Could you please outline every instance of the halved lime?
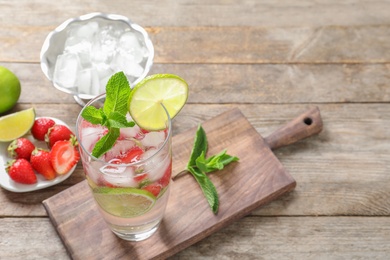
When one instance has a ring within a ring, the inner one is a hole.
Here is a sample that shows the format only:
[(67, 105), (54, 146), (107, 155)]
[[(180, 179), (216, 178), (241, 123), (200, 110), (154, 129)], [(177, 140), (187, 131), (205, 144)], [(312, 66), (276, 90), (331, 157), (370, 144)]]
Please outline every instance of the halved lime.
[(167, 119), (164, 107), (168, 112), (171, 118), (175, 117), (185, 104), (188, 97), (188, 84), (183, 79), (178, 76), (170, 74), (156, 74), (147, 77), (135, 86), (130, 95), (128, 103), (129, 111), (134, 121), (142, 128), (148, 130), (161, 130), (166, 128), (166, 121)]
[(11, 141), (20, 137), (26, 134), (32, 127), (34, 123), (35, 119), (35, 111), (33, 107), (28, 109), (24, 110), (7, 115), (0, 118), (0, 142), (6, 142)]
[(132, 188), (119, 188), (101, 187), (93, 189), (93, 193), (96, 200), (99, 205), (107, 212), (113, 215), (121, 217), (129, 218), (139, 216), (146, 213), (154, 206), (156, 199), (154, 195), (148, 191), (140, 189)]

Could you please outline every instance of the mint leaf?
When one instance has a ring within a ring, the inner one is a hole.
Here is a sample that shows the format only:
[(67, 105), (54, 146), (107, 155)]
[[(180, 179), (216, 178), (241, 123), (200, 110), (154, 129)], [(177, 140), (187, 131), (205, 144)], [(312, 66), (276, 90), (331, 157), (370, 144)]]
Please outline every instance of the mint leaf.
[(111, 76), (106, 86), (106, 97), (103, 108), (98, 109), (92, 106), (86, 107), (81, 114), (84, 119), (92, 123), (92, 124), (106, 126), (109, 132), (96, 143), (92, 153), (93, 157), (99, 158), (113, 147), (120, 134), (120, 128), (133, 127), (136, 123), (127, 121), (126, 115), (128, 111), (128, 106), (127, 102), (131, 92), (130, 86), (124, 73), (123, 72), (119, 72)]
[(112, 75), (108, 82), (106, 86), (106, 99), (104, 105), (103, 112), (104, 110), (105, 115), (109, 115), (113, 112), (118, 112), (125, 115), (128, 109), (127, 104), (129, 96), (131, 91), (130, 86), (124, 73), (123, 72), (119, 72), (113, 75)]
[(103, 124), (103, 117), (102, 110), (100, 109), (98, 109), (93, 106), (88, 106), (83, 110), (82, 114), (81, 114), (84, 119), (91, 123), (96, 125), (99, 124)]
[(216, 155), (210, 157), (206, 159), (205, 155), (202, 151), (202, 153), (196, 160), (196, 166), (204, 172), (208, 173), (217, 170), (222, 170), (225, 166), (234, 161), (238, 161), (240, 159), (237, 157), (226, 154), (226, 150), (223, 150), (223, 151)]
[(195, 136), (193, 149), (192, 150), (189, 161), (186, 168), (196, 166), (196, 160), (202, 153), (203, 151), (204, 155), (207, 151), (208, 146), (207, 141), (207, 137), (205, 132), (201, 125), (199, 125)]
[(95, 146), (92, 151), (92, 155), (96, 158), (98, 158), (111, 149), (114, 145), (116, 141), (120, 134), (120, 132), (119, 128), (110, 128), (107, 134), (102, 137), (95, 145)]
[(222, 169), (231, 162), (240, 160), (238, 159), (240, 158), (226, 154), (226, 150), (224, 150), (218, 154), (212, 156), (208, 158), (205, 157), (208, 148), (207, 137), (205, 132), (201, 125), (199, 125), (194, 139), (194, 145), (186, 169), (196, 180), (201, 188), (203, 193), (211, 208), (214, 214), (217, 214), (219, 206), (219, 200), (217, 191), (214, 185), (211, 181), (206, 174), (213, 171)]
[(117, 112), (111, 112), (108, 119), (110, 127), (121, 128), (133, 127), (136, 124), (132, 121), (128, 122), (126, 116)]
[(189, 172), (191, 173), (198, 183), (201, 188), (203, 193), (211, 208), (214, 214), (218, 213), (219, 204), (219, 200), (217, 191), (214, 185), (205, 173), (203, 173), (200, 169), (191, 167), (188, 167)]

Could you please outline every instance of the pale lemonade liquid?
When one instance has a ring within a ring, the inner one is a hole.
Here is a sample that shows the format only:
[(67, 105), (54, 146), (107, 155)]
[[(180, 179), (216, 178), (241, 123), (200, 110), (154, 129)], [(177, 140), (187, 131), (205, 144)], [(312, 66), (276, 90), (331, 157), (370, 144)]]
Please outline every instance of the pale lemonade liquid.
[(168, 201), (172, 162), (170, 140), (171, 136), (169, 126), (165, 129), (160, 131), (146, 131), (137, 126), (120, 129), (120, 135), (113, 148), (97, 160), (91, 159), (90, 154), (97, 141), (107, 132), (106, 128), (100, 125), (93, 125), (81, 118), (78, 124), (79, 142), (84, 149), (81, 155), (86, 178), (98, 205), (99, 210), (112, 231), (120, 237), (129, 240), (142, 240), (153, 234), (158, 227), (164, 213)]

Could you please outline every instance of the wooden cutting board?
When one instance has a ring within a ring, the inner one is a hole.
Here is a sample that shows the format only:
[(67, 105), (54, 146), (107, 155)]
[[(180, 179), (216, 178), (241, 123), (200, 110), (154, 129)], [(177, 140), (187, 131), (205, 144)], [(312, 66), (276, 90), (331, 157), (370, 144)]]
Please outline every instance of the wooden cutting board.
[[(208, 155), (216, 154), (226, 148), (229, 154), (237, 156), (241, 159), (229, 165), (222, 171), (209, 174), (210, 178), (215, 185), (219, 194), (220, 206), (218, 214), (213, 214), (197, 183), (189, 173), (176, 178), (172, 183), (170, 198), (164, 218), (157, 232), (149, 239), (139, 242), (130, 242), (119, 239), (110, 231), (100, 216), (85, 180), (43, 202), (51, 220), (69, 253), (73, 259), (164, 259), (197, 242), (220, 229), (241, 218), (260, 206), (265, 204), (294, 189), (296, 182), (284, 168), (274, 155), (271, 149), (286, 145), (321, 131), (322, 123), (318, 108), (313, 108), (278, 130), (264, 140), (246, 119), (239, 109), (233, 109), (201, 124), (208, 136), (209, 148)], [(175, 175), (185, 168), (192, 148), (196, 127), (173, 137), (173, 174)]]

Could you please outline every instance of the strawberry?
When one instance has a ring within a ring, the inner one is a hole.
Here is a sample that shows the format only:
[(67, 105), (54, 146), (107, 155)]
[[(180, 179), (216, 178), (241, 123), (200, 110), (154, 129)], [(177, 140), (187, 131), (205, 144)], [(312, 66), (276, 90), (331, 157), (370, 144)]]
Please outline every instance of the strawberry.
[(78, 144), (76, 139), (73, 135), (69, 140), (64, 140), (55, 142), (50, 152), (50, 161), (55, 171), (59, 174), (64, 174), (70, 171), (73, 166), (76, 165), (80, 158), (80, 156), (77, 147)]
[(148, 174), (146, 173), (140, 173), (142, 174), (138, 174), (133, 177), (133, 178), (137, 183), (141, 183), (140, 182), (145, 180), (146, 179), (147, 179)]
[(163, 186), (161, 187), (165, 187), (169, 184), (171, 176), (172, 168), (172, 160), (169, 165), (165, 171), (164, 175), (163, 176), (163, 177), (157, 182)]
[(33, 184), (37, 182), (37, 178), (30, 163), (25, 159), (21, 158), (21, 159), (12, 160), (7, 163), (7, 167), (6, 169), (11, 179), (16, 182), (24, 184)]
[(117, 157), (121, 162), (122, 163), (132, 163), (138, 161), (139, 161), (141, 156), (144, 152), (140, 147), (136, 146), (134, 146), (134, 147), (130, 149), (123, 154)]
[(70, 129), (67, 126), (63, 125), (57, 125), (57, 124), (49, 128), (49, 129), (45, 136), (45, 141), (50, 149), (57, 141), (68, 140), (70, 139), (73, 134), (74, 137), (74, 135)]
[(144, 187), (143, 188), (143, 189), (148, 191), (150, 192), (156, 197), (158, 196), (162, 188), (160, 184), (154, 183), (152, 184), (150, 184)]
[(29, 160), (32, 152), (35, 148), (35, 145), (29, 140), (25, 138), (18, 138), (11, 142), (7, 149), (9, 156), (12, 158), (18, 159), (23, 158), (27, 160)]
[(30, 162), (34, 170), (43, 175), (45, 179), (50, 180), (54, 179), (56, 177), (56, 173), (50, 161), (50, 152), (46, 150), (40, 149), (35, 149), (32, 153), (31, 155)]
[(34, 138), (40, 141), (44, 141), (45, 140), (45, 136), (49, 129), (55, 125), (55, 121), (49, 118), (39, 118), (35, 120), (31, 130), (31, 132)]

